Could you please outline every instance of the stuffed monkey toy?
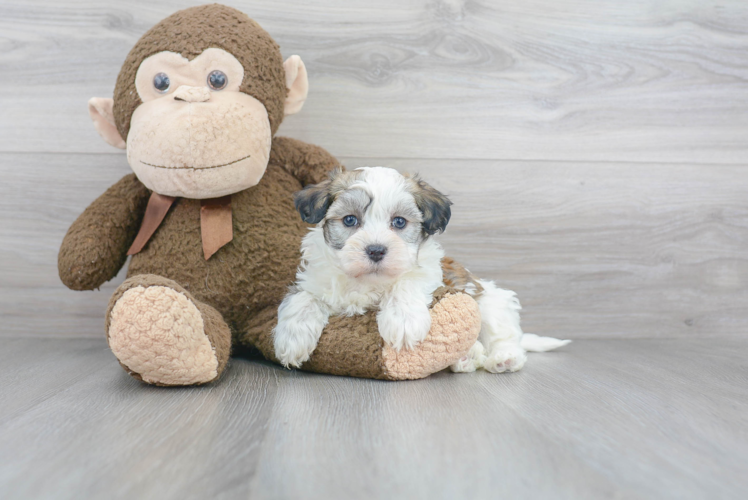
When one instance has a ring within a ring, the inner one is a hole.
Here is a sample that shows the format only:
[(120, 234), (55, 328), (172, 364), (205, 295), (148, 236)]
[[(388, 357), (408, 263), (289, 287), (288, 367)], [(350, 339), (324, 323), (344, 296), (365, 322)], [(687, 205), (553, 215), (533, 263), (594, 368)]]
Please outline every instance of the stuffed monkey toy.
[[(308, 82), (304, 64), (297, 55), (283, 61), (277, 44), (256, 22), (233, 8), (215, 4), (181, 10), (158, 23), (138, 41), (124, 62), (115, 87), (113, 99), (92, 98), (88, 109), (98, 133), (111, 145), (127, 150), (127, 160), (134, 173), (126, 176), (97, 198), (69, 228), (59, 251), (58, 268), (62, 282), (72, 290), (94, 290), (115, 276), (131, 254), (127, 278), (111, 297), (105, 323), (108, 343), (124, 370), (145, 383), (167, 386), (196, 385), (216, 381), (226, 369), (233, 346), (252, 347), (275, 362), (272, 337), (279, 305), (300, 263), (300, 242), (308, 227), (294, 209), (293, 194), (306, 185), (322, 181), (340, 163), (322, 148), (292, 139), (274, 136), (285, 115), (299, 112), (307, 96)], [(301, 366), (304, 371), (392, 380), (421, 378), (452, 365), (472, 347), (480, 328), (480, 315), (474, 299), (445, 287), (435, 293), (430, 334), (417, 348), (397, 351), (381, 341), (374, 314), (331, 319), (310, 359)]]

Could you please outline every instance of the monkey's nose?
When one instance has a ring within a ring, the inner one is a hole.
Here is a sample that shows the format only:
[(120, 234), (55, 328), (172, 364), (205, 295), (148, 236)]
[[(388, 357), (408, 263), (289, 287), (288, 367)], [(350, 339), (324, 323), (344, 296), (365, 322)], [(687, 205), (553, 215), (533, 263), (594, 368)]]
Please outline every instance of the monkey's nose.
[(210, 98), (210, 92), (208, 88), (204, 87), (195, 87), (183, 85), (178, 87), (174, 93), (174, 99), (180, 101), (184, 101), (192, 103), (195, 102), (207, 102)]
[(378, 262), (382, 260), (387, 252), (387, 248), (382, 245), (370, 245), (366, 247), (366, 252), (370, 260), (374, 262)]

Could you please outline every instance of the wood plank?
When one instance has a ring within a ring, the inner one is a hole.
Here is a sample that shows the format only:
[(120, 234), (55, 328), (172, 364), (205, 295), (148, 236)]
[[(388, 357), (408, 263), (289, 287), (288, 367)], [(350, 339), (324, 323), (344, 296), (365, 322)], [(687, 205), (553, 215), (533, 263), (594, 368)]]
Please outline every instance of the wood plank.
[[(6, 499), (35, 498), (364, 498), (646, 498), (742, 498), (748, 482), (741, 469), (748, 458), (748, 440), (743, 430), (748, 422), (748, 390), (743, 382), (748, 372), (743, 360), (746, 338), (704, 339), (581, 340), (557, 352), (531, 355), (525, 370), (509, 375), (440, 373), (422, 381), (394, 383), (291, 372), (267, 363), (235, 359), (221, 382), (201, 388), (168, 389), (145, 386), (128, 377), (110, 356), (103, 340), (14, 339), (12, 356), (3, 357), (2, 373), (35, 374), (33, 384), (0, 384), (0, 401), (12, 401), (19, 397), (37, 401), (0, 422), (0, 488)], [(51, 352), (56, 345), (62, 358), (76, 358), (82, 375), (61, 385), (59, 379), (73, 367), (54, 363), (38, 352)]]
[(697, 335), (746, 334), (748, 327), (748, 257), (748, 205), (740, 179), (745, 169), (733, 166), (543, 162), (463, 162), (448, 160), (364, 160), (346, 162), (351, 166), (382, 163), (404, 171), (419, 172), (454, 199), (453, 219), (442, 239), (446, 251), (476, 273), (517, 292), (524, 307), (523, 324), (525, 331), (572, 338), (607, 336), (642, 337), (683, 337)]
[[(524, 306), (523, 324), (526, 331), (571, 338), (612, 337), (673, 337), (745, 335), (748, 324), (748, 260), (744, 251), (748, 243), (748, 206), (740, 179), (744, 168), (735, 166), (597, 163), (405, 160), (342, 158), (349, 167), (382, 164), (417, 173), (453, 198), (453, 219), (441, 240), (448, 253), (467, 265), (474, 273), (517, 291)], [(56, 255), (65, 231), (87, 204), (128, 171), (123, 157), (111, 155), (56, 155), (0, 154), (0, 175), (7, 181), (0, 186), (0, 210), (8, 215), (0, 226), (0, 297), (1, 335), (50, 335), (101, 336), (105, 306), (114, 287), (123, 279), (124, 273), (97, 292), (73, 292), (64, 288), (57, 276)], [(29, 204), (29, 192), (45, 202)]]
[(112, 363), (116, 363), (116, 359), (110, 352), (105, 342), (88, 339), (68, 339), (61, 343), (59, 339), (39, 338), (31, 340), (27, 338), (3, 338), (0, 353), (0, 387), (9, 388), (0, 392), (0, 424), (20, 416), (35, 406), (68, 389), (83, 378), (100, 376), (102, 369), (111, 370)]
[[(289, 393), (276, 399), (285, 421), (272, 420), (253, 488), (270, 492), (261, 498), (295, 498), (311, 491), (318, 498), (349, 497), (357, 493), (364, 498), (669, 498), (699, 498), (706, 490), (716, 497), (739, 498), (741, 491), (736, 481), (748, 452), (745, 437), (735, 433), (746, 424), (745, 385), (735, 387), (734, 380), (748, 374), (744, 368), (721, 369), (728, 358), (739, 364), (735, 349), (746, 341), (726, 342), (713, 348), (702, 340), (690, 342), (685, 343), (648, 341), (579, 341), (566, 351), (531, 356), (526, 370), (510, 377), (495, 377), (483, 372), (463, 378), (446, 373), (416, 383), (388, 384), (355, 405), (347, 399), (350, 389), (327, 390), (324, 398), (318, 394), (319, 381), (309, 377), (287, 381)], [(363, 455), (367, 468), (340, 464), (357, 464)], [(694, 365), (690, 365), (703, 349), (707, 353)], [(716, 457), (715, 448), (725, 451), (727, 455)]]
[[(741, 0), (725, 0), (714, 6), (695, 0), (662, 3), (650, 0), (584, 2), (580, 0), (516, 2), (509, 0), (458, 1), (340, 0), (321, 2), (290, 0), (280, 9), (275, 1), (229, 1), (257, 19), (277, 40), (286, 56), (297, 53), (306, 61), (311, 80), (310, 100), (301, 114), (288, 119), (281, 132), (323, 146), (340, 156), (485, 159), (526, 159), (744, 164), (748, 148), (745, 139), (748, 115), (742, 111), (748, 98), (748, 4)], [(0, 5), (0, 65), (4, 70), (0, 76), (0, 151), (112, 152), (96, 135), (86, 113), (86, 100), (93, 96), (110, 96), (122, 61), (139, 36), (169, 13), (204, 0), (107, 2), (84, 0), (72, 2), (7, 0)]]
[(112, 184), (131, 171), (124, 158), (118, 155), (0, 154), (0, 174), (6, 179), (0, 186), (0, 211), (5, 214), (0, 227), (0, 315), (3, 319), (1, 335), (24, 335), (103, 336), (103, 315), (112, 292), (124, 279), (125, 271), (98, 291), (75, 293), (65, 288), (58, 277), (57, 266), (57, 252), (68, 227), (89, 204)]
[[(165, 389), (147, 386), (126, 375), (109, 352), (103, 339), (57, 340), (64, 353), (67, 342), (89, 343), (89, 364), (106, 357), (108, 363), (105, 369), (89, 372), (85, 362), (79, 362), (80, 378), (64, 390), (0, 424), (0, 432), (4, 445), (0, 455), (0, 490), (5, 498), (213, 498), (215, 490), (227, 491), (251, 478), (259, 456), (256, 452), (271, 413), (276, 369), (241, 361), (234, 363), (228, 376), (215, 386), (180, 389)], [(2, 369), (11, 371), (28, 363), (35, 367), (37, 376), (52, 385), (59, 372), (58, 365), (38, 363), (33, 347), (40, 339), (29, 339), (31, 348)], [(45, 471), (46, 480), (31, 480), (36, 466)]]

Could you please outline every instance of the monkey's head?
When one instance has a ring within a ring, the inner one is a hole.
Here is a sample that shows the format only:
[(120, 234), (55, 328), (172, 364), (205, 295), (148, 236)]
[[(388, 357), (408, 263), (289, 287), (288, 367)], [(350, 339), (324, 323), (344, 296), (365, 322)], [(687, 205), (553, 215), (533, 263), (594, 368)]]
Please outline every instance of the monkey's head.
[(142, 37), (127, 56), (117, 80), (113, 99), (94, 98), (89, 101), (89, 112), (99, 133), (109, 144), (127, 150), (128, 162), (140, 181), (150, 189), (162, 195), (201, 199), (218, 197), (237, 192), (257, 184), (267, 168), (272, 139), (284, 116), (300, 110), (306, 98), (309, 84), (304, 64), (297, 55), (283, 62), (278, 45), (256, 22), (234, 8), (213, 4), (182, 10), (161, 21)]

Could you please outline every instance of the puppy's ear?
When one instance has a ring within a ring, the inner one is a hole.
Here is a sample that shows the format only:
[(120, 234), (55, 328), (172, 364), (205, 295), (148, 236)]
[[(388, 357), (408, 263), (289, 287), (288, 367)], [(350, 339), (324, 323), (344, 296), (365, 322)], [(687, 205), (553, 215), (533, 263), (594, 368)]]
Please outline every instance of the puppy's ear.
[(438, 191), (422, 180), (417, 175), (412, 178), (413, 184), (413, 194), (416, 204), (423, 216), (423, 230), (429, 235), (444, 232), (451, 217), (451, 207), (452, 203), (447, 196)]
[(314, 185), (309, 185), (294, 195), (294, 201), (295, 207), (304, 222), (312, 224), (317, 224), (324, 218), (327, 211), (333, 201), (333, 196), (331, 190), (332, 181), (341, 173), (341, 168), (336, 168), (330, 175), (330, 179)]

